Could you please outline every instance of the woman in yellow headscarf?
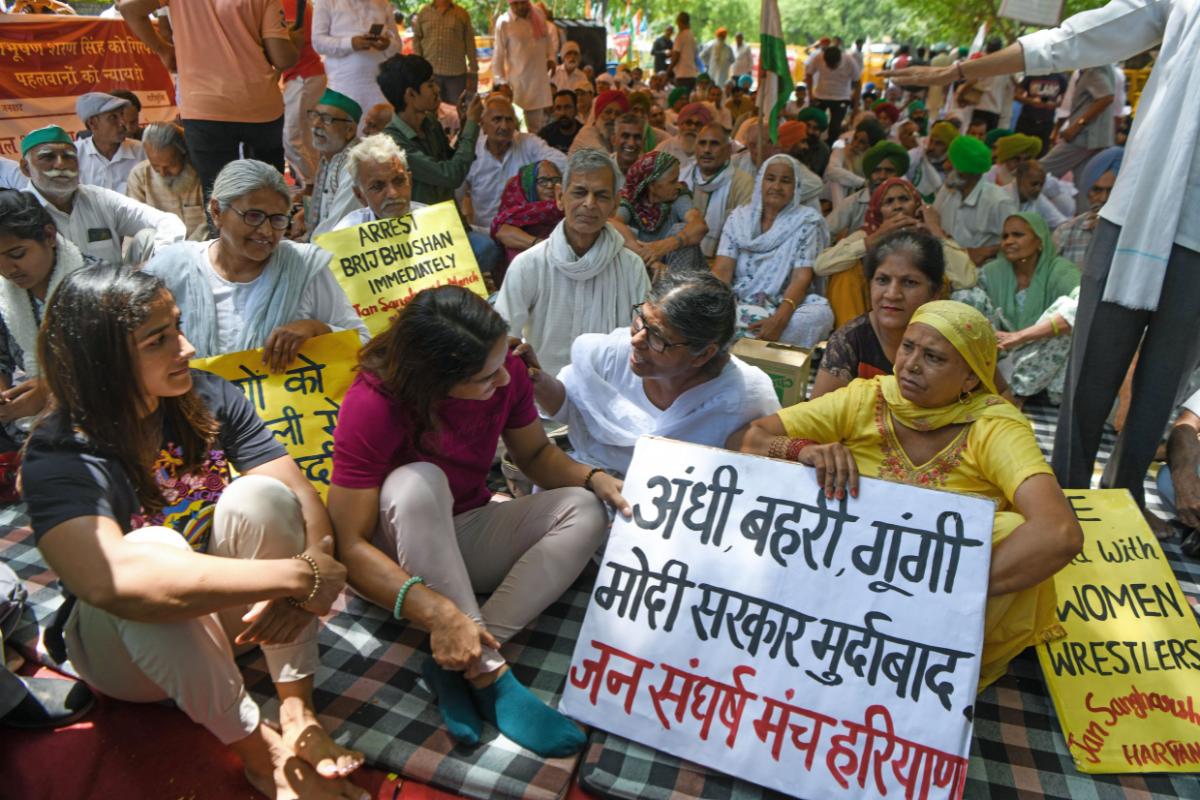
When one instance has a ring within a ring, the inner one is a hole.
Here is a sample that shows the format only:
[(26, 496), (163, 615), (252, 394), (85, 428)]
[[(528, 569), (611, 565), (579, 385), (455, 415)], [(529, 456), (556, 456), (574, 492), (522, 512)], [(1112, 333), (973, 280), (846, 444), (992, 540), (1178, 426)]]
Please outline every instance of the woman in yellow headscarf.
[(980, 681), (980, 690), (1003, 675), (1009, 662), (1026, 647), (1063, 636), (1054, 616), (1056, 604), (1052, 576), (1080, 551), (1083, 533), (1037, 444), (1029, 421), (1012, 405), (997, 394), (994, 380), (997, 352), (995, 332), (985, 317), (970, 306), (952, 301), (934, 301), (921, 306), (913, 316), (896, 355), (894, 374), (856, 380), (839, 390), (756, 421), (732, 435), (725, 445), (731, 449), (771, 456), (792, 453), (799, 462), (813, 466), (828, 496), (857, 495), (858, 475), (986, 497), (996, 504)]

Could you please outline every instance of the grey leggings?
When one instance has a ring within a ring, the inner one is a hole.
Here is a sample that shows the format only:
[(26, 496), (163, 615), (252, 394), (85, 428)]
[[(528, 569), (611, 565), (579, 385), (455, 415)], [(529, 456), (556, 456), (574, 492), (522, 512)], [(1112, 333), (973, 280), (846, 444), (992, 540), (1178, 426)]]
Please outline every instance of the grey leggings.
[[(589, 490), (563, 487), (504, 502), (496, 502), (453, 516), (454, 501), (445, 474), (434, 464), (415, 462), (391, 471), (380, 492), (380, 517), (372, 542), (412, 575), (420, 575), (427, 586), (452, 601), (458, 609), (488, 629), (502, 644), (527, 626), (572, 584), (606, 535), (608, 519), (602, 503)], [(506, 662), (499, 653), (486, 647), (478, 665), (465, 671), (468, 677), (497, 669)], [(480, 608), (476, 593), (492, 595)]]

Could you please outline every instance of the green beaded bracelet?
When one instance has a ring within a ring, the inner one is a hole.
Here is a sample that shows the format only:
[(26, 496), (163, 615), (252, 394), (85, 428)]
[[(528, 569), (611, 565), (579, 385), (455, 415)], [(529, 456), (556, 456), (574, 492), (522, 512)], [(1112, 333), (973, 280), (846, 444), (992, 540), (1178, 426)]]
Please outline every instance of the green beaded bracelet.
[(424, 583), (424, 579), (419, 576), (412, 576), (403, 584), (397, 595), (394, 606), (393, 613), (393, 617), (397, 620), (401, 620), (401, 610), (407, 594), (414, 585)]

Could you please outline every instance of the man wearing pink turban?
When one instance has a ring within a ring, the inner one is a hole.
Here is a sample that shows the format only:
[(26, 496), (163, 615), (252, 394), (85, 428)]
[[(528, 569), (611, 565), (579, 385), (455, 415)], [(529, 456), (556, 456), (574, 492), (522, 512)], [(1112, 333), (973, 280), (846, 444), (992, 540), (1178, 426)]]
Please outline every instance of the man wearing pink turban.
[(676, 118), (677, 135), (662, 142), (654, 149), (669, 153), (679, 160), (682, 169), (686, 170), (694, 164), (694, 156), (698, 135), (705, 126), (715, 121), (712, 108), (706, 104), (697, 102), (686, 105), (679, 112)]
[(531, 4), (530, 0), (509, 0), (509, 11), (499, 16), (496, 21), (494, 41), (493, 75), (496, 82), (508, 84), (513, 89), (513, 102), (523, 110), (527, 130), (538, 131), (545, 125), (547, 109), (552, 105), (552, 92), (549, 71), (557, 66), (558, 35), (556, 29), (547, 22), (544, 12)]

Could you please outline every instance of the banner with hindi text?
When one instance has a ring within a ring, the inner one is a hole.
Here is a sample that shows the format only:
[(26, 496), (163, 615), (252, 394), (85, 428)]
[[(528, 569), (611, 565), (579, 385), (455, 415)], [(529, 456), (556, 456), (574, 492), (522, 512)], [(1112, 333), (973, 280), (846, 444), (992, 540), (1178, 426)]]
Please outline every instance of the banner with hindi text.
[(572, 660), (560, 710), (583, 722), (793, 796), (813, 798), (960, 798), (964, 790), (982, 643), (994, 505), (985, 499), (863, 478), (859, 498), (827, 499), (808, 466), (644, 436), (638, 442), (622, 493), (634, 508), (633, 520), (615, 520)]
[(313, 242), (333, 254), (330, 269), (373, 337), (385, 330), (394, 314), (417, 293), (425, 289), (448, 284), (464, 286), (485, 298), (487, 291), (454, 202), (447, 202), (416, 209), (403, 217), (379, 220), (319, 235)]
[(1066, 741), (1079, 771), (1089, 773), (1200, 772), (1200, 625), (1159, 545), (1132, 497), (1124, 490), (1067, 490), (1067, 496), (1086, 535), (1083, 551), (1055, 577), (1059, 620), (1068, 637), (1039, 646), (1037, 652)]
[(311, 338), (301, 349), (296, 360), (283, 373), (271, 374), (262, 362), (262, 350), (246, 351), (193, 360), (190, 366), (222, 376), (239, 388), (255, 408), (267, 426), (281, 442), (322, 497), (326, 495), (332, 470), (333, 436), (341, 403), (351, 383), (361, 342), (356, 331), (348, 330)]
[(175, 90), (169, 73), (159, 58), (131, 32), (124, 21), (81, 16), (27, 15), (0, 15), (0, 156), (19, 159), (19, 142), (28, 131), (56, 123), (71, 133), (85, 128), (74, 109), (78, 97), (89, 92), (127, 89), (136, 93), (142, 103), (142, 123), (174, 119), (178, 113), (174, 104)]

